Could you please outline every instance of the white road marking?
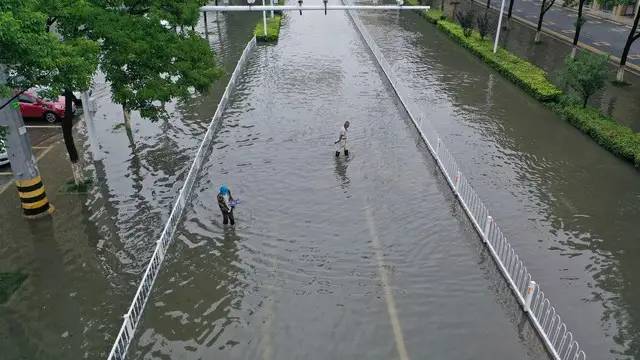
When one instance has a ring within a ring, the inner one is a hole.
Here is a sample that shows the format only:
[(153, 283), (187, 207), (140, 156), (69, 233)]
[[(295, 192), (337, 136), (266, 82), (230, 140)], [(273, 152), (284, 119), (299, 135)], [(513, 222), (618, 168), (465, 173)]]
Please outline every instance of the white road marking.
[[(45, 149), (36, 159), (36, 161), (38, 161), (42, 159), (55, 145), (55, 143)], [(1, 187), (0, 188), (0, 194), (4, 193), (13, 183), (13, 181), (11, 181)]]
[(379, 274), (383, 288), (388, 312), (393, 330), (395, 340), (398, 353), (400, 360), (409, 360), (408, 354), (404, 340), (402, 330), (398, 316), (395, 300), (391, 289), (387, 271), (385, 266), (383, 253), (381, 243), (378, 236), (370, 209), (367, 207), (366, 213), (369, 230), (377, 262)]

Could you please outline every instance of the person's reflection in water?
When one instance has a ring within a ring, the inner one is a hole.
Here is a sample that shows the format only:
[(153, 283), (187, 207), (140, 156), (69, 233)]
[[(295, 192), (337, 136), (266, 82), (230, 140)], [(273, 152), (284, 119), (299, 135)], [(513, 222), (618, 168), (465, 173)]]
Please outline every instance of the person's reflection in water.
[(347, 175), (347, 169), (349, 160), (339, 158), (335, 158), (335, 172), (337, 179), (340, 184), (341, 188), (346, 191), (349, 187), (350, 183), (350, 179)]

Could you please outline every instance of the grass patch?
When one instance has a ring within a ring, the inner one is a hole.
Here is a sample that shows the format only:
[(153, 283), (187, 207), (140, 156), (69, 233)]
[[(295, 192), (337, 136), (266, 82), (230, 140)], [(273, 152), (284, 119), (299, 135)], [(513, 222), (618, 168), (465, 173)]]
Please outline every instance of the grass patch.
[(64, 183), (59, 191), (62, 193), (70, 193), (83, 194), (87, 193), (90, 188), (92, 187), (93, 183), (93, 178), (87, 176), (80, 184), (76, 185), (74, 180), (70, 180)]
[(433, 9), (431, 9), (427, 11), (422, 11), (421, 14), (426, 20), (434, 24), (437, 24), (439, 20), (444, 20), (447, 18), (446, 17), (441, 10)]
[(470, 37), (465, 37), (463, 33), (463, 29), (457, 24), (450, 21), (441, 19), (436, 22), (438, 27), (461, 45), (469, 50), (506, 77), (540, 101), (546, 102), (555, 101), (562, 94), (561, 90), (551, 83), (546, 77), (545, 71), (530, 63), (503, 49), (499, 48), (496, 54), (493, 53), (493, 45), (488, 39), (482, 40), (476, 30)]
[(0, 304), (6, 303), (14, 292), (18, 289), (28, 276), (26, 274), (9, 272), (0, 272)]
[(264, 25), (262, 20), (257, 24), (254, 30), (254, 34), (258, 42), (277, 42), (279, 35), (281, 24), (282, 15), (274, 15), (274, 18), (267, 18), (267, 34), (264, 33)]
[(613, 119), (602, 114), (598, 110), (589, 107), (583, 108), (579, 105), (556, 104), (552, 107), (559, 115), (570, 123), (590, 136), (600, 145), (616, 155), (633, 163), (636, 167), (640, 167), (640, 134), (625, 126), (618, 123)]

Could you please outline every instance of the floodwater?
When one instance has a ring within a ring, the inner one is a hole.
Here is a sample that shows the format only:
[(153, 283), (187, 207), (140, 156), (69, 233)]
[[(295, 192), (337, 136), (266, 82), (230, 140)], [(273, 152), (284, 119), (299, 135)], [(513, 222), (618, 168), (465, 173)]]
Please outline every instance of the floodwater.
[[(22, 271), (30, 276), (6, 305), (0, 306), (0, 347), (3, 359), (95, 359), (106, 358), (145, 267), (189, 165), (216, 107), (231, 72), (252, 32), (257, 17), (244, 14), (209, 16), (209, 41), (228, 74), (213, 85), (210, 94), (185, 103), (169, 104), (172, 121), (152, 123), (133, 113), (131, 134), (125, 131), (121, 109), (111, 103), (108, 87), (100, 77), (96, 79), (94, 93), (97, 99), (98, 110), (92, 122), (78, 121), (77, 145), (84, 151), (86, 168), (94, 173), (96, 186), (87, 194), (62, 195), (58, 187), (47, 187), (47, 193), (55, 196), (56, 214), (50, 219), (28, 221), (20, 217), (20, 209), (3, 205), (0, 209), (0, 271)], [(53, 175), (57, 166), (64, 174), (69, 167), (68, 161), (52, 152), (46, 159), (62, 159), (55, 162), (41, 161), (40, 166), (47, 185), (55, 183)]]
[[(131, 358), (230, 359), (410, 359), (544, 359), (548, 358), (464, 215), (436, 167), (344, 12), (332, 12), (327, 16), (316, 12), (287, 16), (278, 45), (259, 47), (250, 59), (236, 91), (229, 104), (192, 198), (157, 281), (130, 352)], [(216, 201), (217, 187), (224, 182), (241, 201), (236, 213), (237, 227), (224, 227)], [(350, 159), (335, 158), (333, 143), (344, 120), (350, 120)]]
[[(258, 47), (224, 117), (211, 152), (164, 265), (130, 351), (131, 358), (324, 358), (545, 359), (546, 355), (487, 254), (344, 13), (334, 12), (325, 17), (320, 13), (291, 14), (285, 22), (278, 45)], [(363, 19), (399, 77), (412, 89), (411, 99), (420, 104), (507, 235), (592, 360), (640, 358), (640, 293), (635, 275), (639, 274), (640, 236), (635, 225), (640, 215), (640, 176), (634, 168), (604, 150), (457, 45), (415, 14), (363, 15)], [(47, 221), (5, 220), (17, 209), (0, 207), (0, 271), (26, 271), (30, 276), (8, 304), (0, 306), (0, 347), (4, 359), (103, 359), (110, 348), (189, 165), (227, 81), (217, 82), (210, 95), (171, 105), (171, 121), (152, 123), (134, 116), (132, 133), (121, 128), (122, 112), (111, 104), (105, 83), (97, 79), (98, 112), (92, 122), (77, 124), (87, 166), (96, 175), (96, 186), (85, 195), (57, 195), (58, 215)], [(209, 15), (209, 41), (230, 73), (258, 18), (249, 14)], [(222, 227), (214, 190), (224, 181), (241, 200), (235, 230)], [(350, 120), (351, 159), (333, 158), (333, 144), (342, 121)], [(65, 162), (40, 167), (69, 166)]]
[(640, 271), (637, 259), (640, 254), (640, 236), (636, 226), (640, 215), (640, 173), (628, 163), (617, 158), (488, 67), (416, 14), (385, 16), (369, 14), (362, 17), (398, 77), (411, 91), (410, 97), (435, 126), (484, 201), (534, 277), (538, 281), (591, 359), (640, 359), (640, 296), (636, 276)]

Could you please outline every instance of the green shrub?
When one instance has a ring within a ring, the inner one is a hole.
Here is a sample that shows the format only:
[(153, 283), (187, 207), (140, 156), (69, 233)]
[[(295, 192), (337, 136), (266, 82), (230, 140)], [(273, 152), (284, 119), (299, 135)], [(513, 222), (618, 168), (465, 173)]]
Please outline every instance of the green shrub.
[(475, 19), (475, 15), (474, 11), (470, 10), (467, 11), (462, 10), (455, 12), (455, 19), (463, 29), (463, 35), (466, 37), (470, 37), (473, 33)]
[(608, 56), (581, 52), (574, 60), (570, 56), (565, 59), (565, 66), (562, 72), (561, 78), (563, 83), (577, 93), (581, 98), (583, 103), (583, 107), (586, 107), (588, 100), (592, 95), (603, 87), (607, 78), (608, 66)]
[(267, 19), (267, 33), (265, 36), (264, 29), (264, 25), (262, 20), (257, 24), (254, 30), (254, 34), (258, 42), (275, 42), (278, 40), (281, 23), (282, 15), (276, 15), (272, 18)]
[(439, 20), (437, 23), (438, 27), (463, 46), (468, 49), (519, 86), (539, 100), (547, 102), (556, 100), (561, 95), (561, 91), (546, 78), (546, 74), (543, 70), (503, 49), (499, 49), (494, 55), (491, 42), (480, 39), (479, 35), (475, 32), (469, 37), (465, 37), (462, 28), (458, 25), (452, 22), (445, 20)]
[(599, 144), (621, 158), (631, 161), (636, 167), (640, 167), (640, 133), (636, 133), (631, 129), (618, 123), (614, 120), (601, 114), (598, 110), (589, 107), (584, 108), (579, 105), (563, 105), (557, 104), (554, 108), (561, 116), (573, 125), (587, 134), (591, 137)]

